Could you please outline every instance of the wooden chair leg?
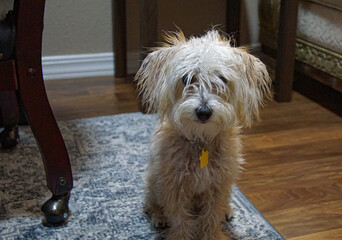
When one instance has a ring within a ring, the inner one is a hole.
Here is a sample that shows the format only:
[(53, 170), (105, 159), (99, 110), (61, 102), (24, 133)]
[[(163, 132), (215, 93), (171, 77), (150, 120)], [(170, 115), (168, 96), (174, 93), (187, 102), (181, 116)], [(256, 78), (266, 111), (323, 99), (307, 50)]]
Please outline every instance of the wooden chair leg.
[(235, 42), (236, 46), (240, 46), (240, 24), (241, 0), (227, 0), (226, 3), (227, 7), (226, 8), (226, 32), (234, 37)]
[(140, 40), (141, 52), (140, 59), (142, 60), (146, 57), (148, 50), (148, 48), (155, 47), (156, 44), (158, 40), (158, 1), (156, 0), (141, 0), (139, 1), (140, 19)]
[(127, 75), (127, 58), (126, 35), (126, 5), (125, 0), (114, 0), (114, 42), (115, 64), (115, 77), (126, 77)]
[(35, 137), (41, 153), (45, 168), (48, 188), (53, 192), (53, 197), (41, 207), (45, 214), (47, 222), (51, 224), (59, 224), (64, 223), (68, 213), (68, 204), (69, 194), (73, 185), (71, 167), (67, 150), (50, 106), (47, 97), (43, 80), (41, 62), (41, 48), (45, 0), (37, 0), (33, 5), (31, 0), (15, 0), (16, 30), (15, 58), (18, 82), (18, 92), (28, 119), (30, 126)]
[[(140, 22), (140, 57), (141, 63), (147, 55), (149, 48), (154, 47), (158, 40), (158, 0), (139, 0)], [(140, 106), (140, 111), (147, 114), (147, 108), (142, 102), (141, 98), (139, 98)]]
[(282, 0), (281, 3), (279, 25), (278, 42), (278, 46), (276, 62), (275, 79), (275, 84), (274, 88), (275, 92), (275, 100), (281, 102), (291, 101), (292, 93), (292, 87), (294, 71), (295, 53), (296, 31), (297, 24), (298, 0)]

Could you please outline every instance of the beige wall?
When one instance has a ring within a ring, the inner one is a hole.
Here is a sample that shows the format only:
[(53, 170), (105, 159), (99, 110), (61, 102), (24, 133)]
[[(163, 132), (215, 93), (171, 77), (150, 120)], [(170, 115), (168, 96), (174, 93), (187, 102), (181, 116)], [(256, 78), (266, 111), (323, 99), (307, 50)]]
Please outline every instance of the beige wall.
[(43, 39), (43, 56), (53, 55), (76, 54), (89, 53), (108, 52), (112, 51), (112, 19), (111, 0), (47, 0), (45, 10), (45, 23)]
[[(107, 52), (112, 52), (112, 5), (111, 0), (46, 0), (44, 23), (43, 44), (43, 56), (76, 54)], [(0, 0), (0, 17), (3, 18), (8, 10), (13, 8), (13, 0)]]
[(12, 9), (13, 5), (13, 0), (0, 0), (0, 19), (4, 18), (8, 10)]
[[(43, 56), (110, 52), (112, 51), (112, 0), (46, 0), (45, 21), (45, 28), (43, 38)], [(175, 30), (177, 26), (181, 28), (187, 36), (201, 34), (212, 25), (221, 24), (224, 30), (225, 18), (225, 0), (159, 0), (159, 33), (162, 30)], [(258, 42), (258, 30), (259, 24), (257, 14), (258, 0), (244, 0), (242, 12), (242, 43), (245, 44)], [(128, 51), (137, 51), (139, 42), (139, 29), (138, 0), (126, 0), (127, 6)], [(6, 9), (10, 8), (13, 0), (0, 0), (0, 15), (3, 16)]]

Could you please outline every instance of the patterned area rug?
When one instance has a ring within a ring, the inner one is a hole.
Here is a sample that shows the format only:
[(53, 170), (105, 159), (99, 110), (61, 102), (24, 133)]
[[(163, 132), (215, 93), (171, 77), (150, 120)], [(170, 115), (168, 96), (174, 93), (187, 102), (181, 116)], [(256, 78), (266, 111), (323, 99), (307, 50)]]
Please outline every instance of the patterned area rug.
[[(149, 221), (142, 212), (143, 196), (144, 172), (148, 162), (150, 135), (156, 123), (155, 116), (135, 113), (103, 117), (60, 122), (59, 125), (67, 145), (73, 167), (74, 185), (69, 204), (72, 214), (67, 225), (55, 228), (48, 228), (41, 225), (42, 215), (39, 207), (51, 196), (46, 186), (44, 170), (39, 151), (29, 127), (20, 127), (20, 142), (14, 150), (0, 153), (0, 239), (69, 239), (99, 239), (132, 240), (163, 239), (163, 231), (157, 231), (151, 227)], [(279, 234), (262, 216), (236, 186), (231, 200), (235, 211), (235, 216), (231, 222), (225, 223), (224, 228), (231, 239), (254, 239), (271, 240), (283, 239)]]

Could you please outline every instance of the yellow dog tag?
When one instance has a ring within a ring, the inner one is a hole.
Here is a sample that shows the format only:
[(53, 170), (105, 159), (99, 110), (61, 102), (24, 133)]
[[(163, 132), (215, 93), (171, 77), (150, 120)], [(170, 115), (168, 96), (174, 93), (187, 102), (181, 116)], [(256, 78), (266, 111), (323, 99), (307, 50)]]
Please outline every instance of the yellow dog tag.
[(202, 150), (200, 158), (199, 157), (200, 163), (200, 167), (203, 168), (208, 164), (209, 156), (209, 152), (204, 149), (203, 147)]

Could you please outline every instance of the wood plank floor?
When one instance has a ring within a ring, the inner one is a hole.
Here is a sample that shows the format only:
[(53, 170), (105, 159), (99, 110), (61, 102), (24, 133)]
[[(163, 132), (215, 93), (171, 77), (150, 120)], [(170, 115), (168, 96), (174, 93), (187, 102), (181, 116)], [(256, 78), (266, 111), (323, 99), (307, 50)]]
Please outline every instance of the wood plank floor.
[[(287, 103), (280, 103), (273, 102), (261, 112), (262, 121), (255, 124), (252, 128), (244, 130), (245, 135), (243, 136), (245, 157), (247, 162), (238, 185), (246, 195), (265, 217), (285, 238), (295, 240), (333, 240), (342, 239), (342, 118), (332, 113), (315, 103), (294, 92), (293, 102)], [(52, 81), (46, 81), (47, 93), (57, 120), (64, 120), (140, 111), (136, 99), (134, 85), (124, 79), (113, 79), (109, 77)]]
[(136, 99), (135, 88), (131, 82), (123, 78), (114, 79), (110, 77), (99, 77), (95, 79), (90, 78), (63, 80), (55, 80), (45, 81), (46, 89), (51, 106), (57, 120), (68, 120), (72, 119), (92, 117), (139, 111), (138, 103)]

